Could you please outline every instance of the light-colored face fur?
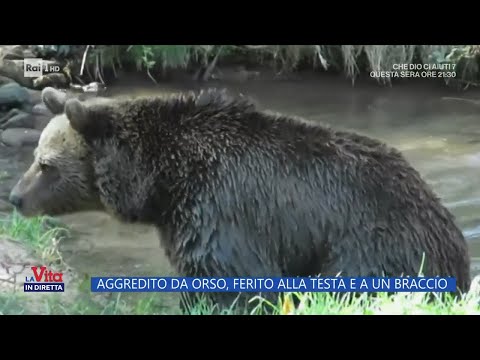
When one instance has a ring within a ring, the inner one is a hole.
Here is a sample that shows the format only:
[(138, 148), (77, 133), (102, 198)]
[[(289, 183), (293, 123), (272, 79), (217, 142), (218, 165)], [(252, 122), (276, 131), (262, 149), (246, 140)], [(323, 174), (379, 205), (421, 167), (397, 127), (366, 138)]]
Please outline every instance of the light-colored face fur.
[(65, 94), (52, 88), (45, 88), (42, 93), (42, 99), (48, 108), (56, 115), (42, 132), (38, 145), (34, 152), (34, 160), (32, 164), (12, 190), (10, 196), (10, 200), (20, 213), (26, 216), (48, 215), (52, 216), (80, 211), (93, 210), (98, 210), (102, 209), (95, 189), (92, 159), (88, 147), (81, 136), (72, 128), (69, 121), (64, 112), (66, 98)]

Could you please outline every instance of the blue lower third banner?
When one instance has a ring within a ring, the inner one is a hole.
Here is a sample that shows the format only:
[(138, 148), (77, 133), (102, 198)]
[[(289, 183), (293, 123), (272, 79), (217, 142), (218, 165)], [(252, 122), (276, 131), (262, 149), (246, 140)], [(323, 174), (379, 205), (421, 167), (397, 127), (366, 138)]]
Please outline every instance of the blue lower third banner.
[(381, 277), (362, 277), (358, 278), (344, 277), (290, 277), (280, 278), (276, 277), (270, 278), (204, 278), (182, 277), (91, 277), (91, 292), (98, 292), (456, 292), (456, 279), (452, 277), (395, 277), (391, 278)]

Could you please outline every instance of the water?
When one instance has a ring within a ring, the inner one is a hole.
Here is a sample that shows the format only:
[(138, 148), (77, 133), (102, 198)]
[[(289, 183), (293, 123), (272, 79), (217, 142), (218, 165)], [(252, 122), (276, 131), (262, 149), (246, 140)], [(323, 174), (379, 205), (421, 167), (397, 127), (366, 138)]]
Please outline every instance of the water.
[[(465, 96), (434, 85), (433, 82), (400, 84), (387, 89), (368, 84), (356, 84), (355, 89), (342, 78), (310, 78), (300, 81), (256, 81), (239, 84), (208, 84), (229, 87), (248, 94), (258, 101), (260, 106), (275, 111), (301, 116), (326, 123), (338, 128), (354, 130), (383, 140), (399, 148), (437, 192), (456, 217), (468, 240), (473, 258), (472, 269), (474, 273), (480, 272), (480, 188), (478, 182), (480, 171), (480, 107), (465, 101), (441, 99), (446, 96), (460, 97)], [(63, 221), (74, 231), (75, 237), (63, 244), (62, 249), (65, 259), (80, 272), (92, 275), (169, 275), (173, 273), (160, 247), (158, 236), (153, 228), (120, 224), (103, 213), (86, 213), (61, 217)], [(32, 149), (16, 150), (0, 147), (0, 199), (6, 199), (10, 189), (32, 160)], [(147, 83), (139, 85), (128, 82), (118, 84), (111, 88), (113, 95), (129, 93), (142, 94), (173, 91), (193, 88), (188, 84), (172, 84), (156, 88)]]

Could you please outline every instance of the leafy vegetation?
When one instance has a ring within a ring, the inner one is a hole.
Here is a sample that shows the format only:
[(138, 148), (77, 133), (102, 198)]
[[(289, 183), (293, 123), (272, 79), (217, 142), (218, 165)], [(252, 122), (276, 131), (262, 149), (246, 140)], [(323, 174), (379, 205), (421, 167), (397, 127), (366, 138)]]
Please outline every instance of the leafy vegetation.
[[(66, 59), (74, 69), (73, 73), (79, 75), (74, 78), (105, 82), (107, 78), (116, 77), (119, 69), (126, 69), (136, 71), (144, 71), (155, 83), (173, 69), (181, 69), (195, 73), (204, 68), (202, 79), (206, 80), (218, 64), (223, 63), (270, 67), (280, 74), (306, 69), (342, 73), (353, 82), (361, 75), (374, 71), (390, 71), (394, 64), (456, 64), (456, 75), (453, 79), (445, 79), (446, 84), (465, 87), (480, 85), (479, 61), (480, 45), (89, 45), (85, 46), (69, 45), (36, 45), (40, 56)], [(381, 83), (391, 84), (391, 79), (377, 79)]]

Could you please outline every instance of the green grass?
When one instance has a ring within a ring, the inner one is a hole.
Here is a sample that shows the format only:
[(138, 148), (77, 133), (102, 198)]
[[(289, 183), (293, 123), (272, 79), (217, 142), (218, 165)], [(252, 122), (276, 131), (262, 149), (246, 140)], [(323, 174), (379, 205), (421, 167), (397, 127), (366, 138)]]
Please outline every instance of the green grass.
[(47, 263), (56, 263), (62, 260), (58, 249), (58, 245), (61, 239), (69, 235), (69, 231), (55, 220), (49, 217), (37, 217), (29, 219), (25, 218), (15, 211), (8, 215), (0, 217), (0, 236), (6, 236), (14, 240), (20, 241), (33, 249), (38, 256)]
[[(304, 293), (297, 293), (291, 294), (277, 304), (270, 304), (275, 314), (302, 315), (474, 315), (472, 314), (480, 315), (480, 292), (474, 290), (467, 294), (462, 298), (456, 299), (452, 296), (445, 296), (442, 300), (439, 296), (433, 300), (430, 299), (431, 293), (400, 293), (390, 296), (385, 293), (378, 293), (374, 298), (365, 293), (358, 297), (354, 297), (350, 294)], [(292, 298), (298, 298), (300, 305), (294, 309)]]
[[(275, 304), (270, 304), (271, 315), (431, 315), (480, 315), (480, 295), (473, 292), (461, 299), (448, 298), (443, 300), (428, 301), (429, 293), (403, 293), (390, 296), (380, 292), (375, 298), (369, 297), (365, 294), (355, 298), (348, 294), (302, 293), (288, 294), (285, 300)], [(0, 314), (24, 314), (69, 315), (167, 315), (180, 313), (178, 309), (170, 309), (163, 307), (157, 294), (149, 294), (141, 299), (134, 302), (126, 298), (125, 294), (118, 293), (106, 298), (95, 297), (98, 295), (84, 293), (73, 301), (66, 303), (61, 297), (54, 294), (50, 297), (44, 298), (41, 305), (29, 306), (29, 301), (24, 294), (0, 294)], [(219, 313), (213, 308), (204, 305), (200, 305), (192, 311), (192, 315), (240, 315), (248, 313), (231, 310), (225, 310)], [(292, 304), (292, 297), (297, 297), (300, 301), (300, 305), (296, 309)], [(266, 313), (255, 309), (249, 315), (262, 315)], [(33, 306), (36, 310), (32, 311)]]
[[(253, 304), (257, 306), (249, 313), (231, 309), (223, 310), (220, 315), (343, 315), (480, 315), (480, 276), (475, 278), (470, 292), (459, 297), (447, 294), (417, 293), (398, 293), (390, 296), (385, 293), (370, 294), (364, 293), (358, 296), (348, 293), (288, 293), (276, 303), (271, 303), (259, 297), (252, 299)], [(218, 314), (217, 310), (203, 302), (192, 310), (192, 315), (205, 315)], [(294, 307), (294, 300), (298, 305)]]
[(59, 294), (49, 294), (40, 299), (32, 297), (22, 293), (12, 293), (4, 294), (0, 293), (0, 315), (38, 314), (43, 315), (167, 315), (180, 314), (179, 309), (166, 308), (156, 294), (149, 294), (135, 301), (129, 300), (125, 294), (118, 293), (111, 296), (102, 296), (85, 291), (73, 299), (67, 299), (63, 296)]

